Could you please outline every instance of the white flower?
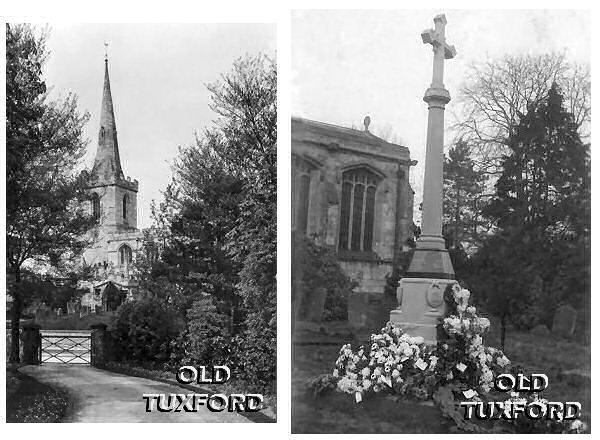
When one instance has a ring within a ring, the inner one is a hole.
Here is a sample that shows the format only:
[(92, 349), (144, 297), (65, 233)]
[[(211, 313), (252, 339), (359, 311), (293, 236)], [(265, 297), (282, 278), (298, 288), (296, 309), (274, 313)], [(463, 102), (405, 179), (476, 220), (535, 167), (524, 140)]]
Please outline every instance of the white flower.
[(504, 367), (510, 364), (510, 360), (504, 355), (503, 356), (498, 358), (497, 360), (497, 364), (501, 367)]
[(369, 368), (367, 367), (366, 367), (361, 370), (362, 377), (369, 377), (371, 373)]
[(333, 377), (338, 377), (339, 375), (339, 373), (337, 369), (334, 369), (333, 373)]
[(338, 381), (337, 386), (342, 392), (346, 392), (347, 393), (351, 391), (352, 389), (352, 382), (349, 378), (344, 376)]
[(482, 382), (485, 383), (491, 383), (493, 380), (493, 376), (492, 372), (488, 369), (485, 369), (481, 377)]
[(420, 336), (418, 336), (414, 338), (414, 344), (420, 345), (424, 343), (424, 338)]
[(374, 371), (375, 378), (376, 377), (377, 377), (381, 376), (382, 372), (380, 367), (376, 367)]
[(366, 379), (365, 378), (362, 382), (362, 385), (365, 390), (367, 390), (371, 387), (372, 383), (370, 380)]
[(466, 311), (471, 314), (475, 314), (476, 312), (476, 308), (474, 306), (471, 306), (467, 307)]
[(392, 372), (392, 378), (397, 378), (400, 374), (401, 373), (397, 370), (395, 368)]
[(574, 430), (578, 433), (579, 433), (583, 432), (585, 428), (585, 424), (580, 420), (574, 420), (572, 423), (571, 421), (570, 430)]
[(437, 364), (438, 358), (439, 357), (434, 356), (430, 356), (429, 361), (430, 365), (430, 369), (432, 369), (433, 370)]

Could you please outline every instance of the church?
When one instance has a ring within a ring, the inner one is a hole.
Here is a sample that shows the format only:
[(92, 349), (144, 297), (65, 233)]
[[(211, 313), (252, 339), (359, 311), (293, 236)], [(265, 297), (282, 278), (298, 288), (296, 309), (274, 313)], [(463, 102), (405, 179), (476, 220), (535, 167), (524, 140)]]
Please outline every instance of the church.
[(137, 226), (137, 196), (139, 185), (138, 181), (125, 176), (120, 159), (115, 114), (111, 92), (108, 64), (108, 58), (104, 58), (104, 80), (97, 148), (94, 163), (89, 175), (88, 188), (91, 200), (90, 209), (97, 224), (90, 233), (94, 244), (83, 252), (83, 265), (91, 267), (94, 281), (84, 282), (79, 286), (89, 291), (82, 297), (81, 305), (92, 310), (113, 310), (126, 298), (134, 294), (138, 285), (134, 275), (130, 269), (136, 254), (142, 245), (143, 233)]
[(340, 265), (347, 275), (358, 283), (348, 300), (348, 321), (359, 327), (372, 327), (388, 320), (390, 309), (395, 307), (395, 295), (383, 295), (388, 281), (399, 265), (402, 253), (408, 251), (414, 238), (413, 209), (414, 192), (409, 183), (410, 167), (416, 165), (407, 147), (388, 142), (369, 132), (370, 116), (364, 120), (364, 129), (360, 130), (294, 117), (291, 124), (292, 160), (292, 231), (311, 237), (318, 243), (334, 250)]

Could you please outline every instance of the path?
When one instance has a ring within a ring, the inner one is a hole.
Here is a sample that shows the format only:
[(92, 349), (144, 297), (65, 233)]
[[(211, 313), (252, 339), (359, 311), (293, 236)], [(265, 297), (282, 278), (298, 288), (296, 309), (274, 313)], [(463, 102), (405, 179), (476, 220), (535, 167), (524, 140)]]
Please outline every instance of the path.
[(51, 365), (45, 364), (41, 366), (27, 366), (20, 368), (20, 371), (33, 377), (40, 382), (64, 388), (74, 400), (74, 406), (67, 418), (66, 422), (159, 422), (163, 423), (182, 422), (236, 423), (250, 421), (236, 412), (212, 412), (202, 405), (197, 412), (169, 412), (163, 413), (155, 411), (148, 413), (145, 410), (146, 401), (141, 396), (148, 393), (181, 393), (188, 394), (192, 392), (183, 388), (143, 378), (133, 377), (98, 369), (88, 366), (64, 365)]

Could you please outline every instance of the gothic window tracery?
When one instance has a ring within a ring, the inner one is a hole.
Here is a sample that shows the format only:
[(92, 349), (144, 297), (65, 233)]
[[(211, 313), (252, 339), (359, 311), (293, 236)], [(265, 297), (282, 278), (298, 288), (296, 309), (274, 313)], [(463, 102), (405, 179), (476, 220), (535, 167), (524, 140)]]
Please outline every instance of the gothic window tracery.
[(369, 252), (373, 250), (373, 241), (376, 189), (381, 178), (367, 168), (362, 167), (349, 170), (342, 174), (342, 196), (340, 214), (339, 244), (337, 248), (341, 251), (360, 251)]
[(292, 202), (293, 229), (307, 235), (310, 196), (311, 174), (314, 171), (315, 167), (307, 161), (299, 157), (294, 157), (293, 163), (294, 173), (292, 184), (293, 185), (292, 194), (293, 199)]
[(132, 261), (132, 252), (131, 248), (127, 245), (122, 245), (119, 249), (119, 262), (121, 266), (128, 266)]

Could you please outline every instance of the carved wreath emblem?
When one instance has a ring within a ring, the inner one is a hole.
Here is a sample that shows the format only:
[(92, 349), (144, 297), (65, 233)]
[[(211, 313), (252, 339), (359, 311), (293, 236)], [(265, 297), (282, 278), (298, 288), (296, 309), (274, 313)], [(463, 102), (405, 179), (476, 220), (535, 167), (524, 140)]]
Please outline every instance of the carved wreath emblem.
[(443, 298), (443, 290), (439, 283), (434, 281), (430, 285), (427, 290), (426, 295), (426, 299), (429, 306), (435, 309), (439, 307), (443, 304), (444, 299)]

